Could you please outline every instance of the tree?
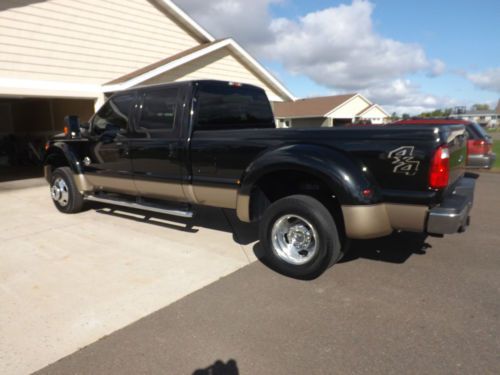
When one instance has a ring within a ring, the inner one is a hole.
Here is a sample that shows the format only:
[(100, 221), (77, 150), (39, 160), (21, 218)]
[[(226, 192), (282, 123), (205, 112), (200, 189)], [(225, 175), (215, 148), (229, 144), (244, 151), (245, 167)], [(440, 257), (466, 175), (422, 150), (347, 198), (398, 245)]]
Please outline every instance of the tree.
[(410, 118), (410, 115), (406, 113), (405, 113), (403, 114), (402, 115), (402, 119), (406, 120)]
[(396, 121), (400, 119), (400, 118), (396, 112), (393, 112), (391, 116), (391, 120), (394, 121)]
[(452, 112), (452, 108), (447, 108), (445, 109), (437, 109), (433, 111), (427, 112), (422, 112), (422, 113), (418, 115), (418, 117), (429, 118), (444, 117), (448, 117)]
[(487, 104), (475, 104), (472, 106), (472, 110), (476, 111), (485, 110), (490, 110), (490, 106)]

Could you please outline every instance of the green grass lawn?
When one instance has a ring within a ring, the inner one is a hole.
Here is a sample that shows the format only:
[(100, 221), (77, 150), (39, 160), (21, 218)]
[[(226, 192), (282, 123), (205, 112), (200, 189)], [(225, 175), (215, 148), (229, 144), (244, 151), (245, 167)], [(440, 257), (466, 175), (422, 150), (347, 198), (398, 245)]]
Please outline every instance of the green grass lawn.
[(497, 154), (497, 158), (494, 165), (493, 164), (493, 168), (498, 169), (500, 169), (500, 140), (495, 140), (494, 143), (493, 147), (493, 151)]

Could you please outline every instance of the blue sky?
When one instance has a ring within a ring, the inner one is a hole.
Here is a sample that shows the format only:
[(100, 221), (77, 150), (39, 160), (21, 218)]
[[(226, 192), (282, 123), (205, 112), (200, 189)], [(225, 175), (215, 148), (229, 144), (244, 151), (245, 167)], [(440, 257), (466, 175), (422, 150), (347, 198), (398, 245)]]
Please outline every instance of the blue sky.
[(302, 97), (350, 92), (361, 92), (390, 110), (413, 113), (440, 107), (478, 103), (496, 104), (500, 96), (500, 0), (455, 1), (433, 0), (408, 1), (398, 0), (252, 0), (177, 0), (178, 4), (217, 37), (230, 36), (238, 41), (269, 68), (297, 97)]

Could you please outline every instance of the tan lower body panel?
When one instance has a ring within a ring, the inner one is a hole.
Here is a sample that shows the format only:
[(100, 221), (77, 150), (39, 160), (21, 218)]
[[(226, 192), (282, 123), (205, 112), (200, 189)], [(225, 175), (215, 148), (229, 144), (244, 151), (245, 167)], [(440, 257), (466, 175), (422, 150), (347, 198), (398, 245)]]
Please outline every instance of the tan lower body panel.
[(133, 195), (137, 194), (136, 186), (132, 178), (122, 178), (116, 177), (102, 176), (94, 174), (86, 174), (84, 175), (76, 175), (78, 176), (82, 176), (85, 180), (89, 187), (91, 187), (90, 191), (95, 190), (108, 190), (114, 192)]
[(185, 201), (186, 199), (183, 189), (182, 184), (178, 183), (158, 182), (152, 181), (138, 180), (134, 180), (138, 191), (141, 196), (158, 199), (163, 199), (173, 201)]
[(204, 205), (224, 208), (235, 209), (237, 204), (237, 189), (228, 187), (210, 187), (206, 186), (194, 185), (193, 187), (193, 191), (198, 204)]
[(99, 190), (108, 190), (114, 192), (133, 195), (141, 194), (141, 196), (172, 201), (185, 201), (191, 203), (224, 208), (235, 209), (237, 205), (237, 189), (225, 187), (210, 187), (198, 185), (185, 185), (172, 183), (137, 180), (126, 178), (112, 177), (89, 174), (79, 174), (73, 176), (79, 191), (83, 193)]
[(381, 237), (389, 234), (396, 230), (402, 230), (420, 232), (425, 231), (425, 222), (428, 210), (427, 206), (397, 204), (376, 204), (378, 205), (360, 206), (342, 206), (346, 233), (349, 238), (356, 239), (367, 239)]
[(251, 222), (250, 215), (250, 196), (246, 195), (242, 195), (238, 194), (237, 198), (236, 211), (237, 216), (241, 221), (249, 223)]

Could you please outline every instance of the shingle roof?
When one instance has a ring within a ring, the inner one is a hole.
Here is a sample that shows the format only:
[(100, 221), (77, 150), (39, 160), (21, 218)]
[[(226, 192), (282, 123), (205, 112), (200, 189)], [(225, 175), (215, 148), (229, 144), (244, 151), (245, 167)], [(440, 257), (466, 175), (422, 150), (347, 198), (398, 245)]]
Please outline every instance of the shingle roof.
[(345, 94), (347, 95), (342, 95), (319, 97), (302, 99), (291, 102), (278, 102), (274, 103), (274, 112), (276, 117), (285, 118), (292, 117), (322, 117), (331, 111), (356, 95), (357, 94)]
[(497, 106), (495, 111), (496, 111), (497, 114), (500, 114), (500, 100), (499, 98)]

